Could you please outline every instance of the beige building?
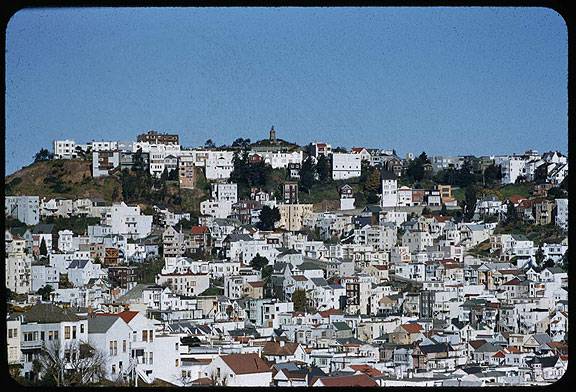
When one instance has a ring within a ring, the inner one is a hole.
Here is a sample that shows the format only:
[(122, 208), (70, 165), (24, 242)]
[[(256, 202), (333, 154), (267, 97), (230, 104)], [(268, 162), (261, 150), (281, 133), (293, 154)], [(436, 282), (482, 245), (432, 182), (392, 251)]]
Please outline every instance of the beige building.
[(279, 210), (281, 218), (279, 223), (279, 227), (291, 231), (298, 231), (302, 229), (304, 220), (310, 216), (313, 212), (313, 204), (284, 204), (277, 206)]
[(182, 156), (178, 158), (179, 172), (179, 182), (180, 188), (189, 189), (194, 189), (196, 180), (195, 158), (192, 156)]

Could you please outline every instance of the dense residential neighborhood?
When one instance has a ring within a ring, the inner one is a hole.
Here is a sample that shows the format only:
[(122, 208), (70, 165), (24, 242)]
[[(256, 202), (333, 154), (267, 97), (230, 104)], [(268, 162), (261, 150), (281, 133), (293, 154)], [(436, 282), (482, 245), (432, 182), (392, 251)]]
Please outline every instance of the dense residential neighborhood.
[(238, 138), (230, 145), (217, 146), (212, 139), (199, 147), (184, 147), (178, 134), (147, 131), (130, 140), (91, 141), (59, 140), (37, 154), (34, 163), (5, 178), (5, 269), (8, 294), (7, 345), (10, 373), (24, 385), (237, 386), (488, 386), (547, 385), (561, 378), (568, 365), (568, 161), (562, 153), (534, 151), (496, 156), (430, 156), (364, 146), (335, 147), (325, 140), (312, 140), (303, 147), (280, 138), (281, 131), (272, 127), (262, 141)]

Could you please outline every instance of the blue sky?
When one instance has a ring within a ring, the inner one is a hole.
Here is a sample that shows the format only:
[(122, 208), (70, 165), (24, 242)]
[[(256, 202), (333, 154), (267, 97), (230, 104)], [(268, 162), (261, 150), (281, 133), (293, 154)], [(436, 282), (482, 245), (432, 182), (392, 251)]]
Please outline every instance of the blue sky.
[(76, 8), (22, 10), (13, 16), (7, 27), (6, 78), (6, 174), (28, 165), (39, 148), (50, 148), (53, 140), (68, 137), (80, 142), (105, 139), (131, 140), (148, 129), (179, 133), (183, 145), (196, 146), (210, 138), (220, 145), (241, 137), (260, 140), (274, 124), (278, 137), (304, 145), (313, 140), (329, 141), (332, 145), (395, 148), (400, 154), (426, 152), (431, 155), (520, 153), (527, 149), (567, 151), (567, 31), (563, 18), (548, 8), (443, 8), (423, 8)]

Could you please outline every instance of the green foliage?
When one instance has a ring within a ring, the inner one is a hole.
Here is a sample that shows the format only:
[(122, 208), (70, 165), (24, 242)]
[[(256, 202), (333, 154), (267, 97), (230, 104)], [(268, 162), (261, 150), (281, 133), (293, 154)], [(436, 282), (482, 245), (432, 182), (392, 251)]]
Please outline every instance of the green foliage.
[(230, 176), (231, 182), (236, 183), (238, 187), (238, 193), (241, 198), (249, 196), (250, 190), (253, 187), (266, 188), (271, 181), (272, 171), (272, 167), (262, 161), (252, 164), (249, 162), (248, 151), (245, 150), (241, 153), (235, 153), (233, 160), (234, 168)]
[(261, 211), (259, 217), (260, 221), (257, 225), (260, 230), (274, 230), (274, 224), (281, 219), (280, 213), (277, 207), (271, 208), (268, 206), (264, 206)]
[(44, 238), (43, 237), (40, 246), (40, 250), (39, 248), (40, 255), (45, 256), (48, 254), (46, 243)]
[(258, 252), (255, 257), (250, 261), (250, 266), (256, 270), (259, 271), (263, 269), (264, 267), (268, 265), (269, 261), (266, 257), (261, 256)]
[(138, 267), (136, 272), (138, 277), (138, 281), (141, 283), (155, 283), (156, 276), (159, 274), (164, 266), (164, 261), (161, 259), (156, 259), (152, 261), (147, 261), (143, 263), (140, 263), (136, 266)]
[(425, 164), (429, 164), (430, 162), (425, 152), (422, 152), (418, 157), (409, 162), (408, 166), (406, 170), (405, 178), (411, 183), (417, 182), (422, 180), (425, 178), (426, 174), (424, 167)]
[(216, 148), (216, 146), (212, 139), (208, 139), (205, 143), (204, 147), (210, 149)]
[(315, 181), (316, 166), (313, 161), (312, 157), (307, 157), (304, 161), (301, 168), (300, 175), (300, 179), (299, 186), (302, 191), (310, 193), (310, 192)]
[(46, 285), (40, 289), (35, 293), (42, 296), (42, 300), (44, 301), (48, 301), (50, 298), (50, 293), (54, 291), (54, 290), (51, 285)]
[(560, 187), (552, 187), (554, 188), (549, 189), (547, 193), (547, 199), (550, 200), (554, 200), (560, 198), (567, 198), (568, 196), (568, 192)]
[(51, 216), (45, 218), (42, 222), (49, 224), (54, 224), (54, 232), (57, 232), (61, 230), (71, 230), (74, 234), (81, 235), (86, 234), (88, 226), (96, 225), (100, 223), (100, 219), (96, 217), (74, 216), (68, 218), (57, 216), (59, 217)]
[(213, 296), (222, 295), (223, 289), (222, 289), (218, 287), (210, 287), (200, 294), (198, 295), (201, 296)]
[(473, 218), (476, 206), (477, 200), (477, 188), (473, 185), (471, 185), (466, 188), (465, 194), (464, 209), (464, 217), (468, 222)]
[(302, 312), (306, 311), (307, 307), (307, 296), (305, 291), (300, 289), (296, 290), (295, 290), (292, 296), (292, 301), (294, 304), (294, 310)]
[(34, 158), (34, 162), (44, 161), (53, 159), (53, 154), (51, 153), (46, 149), (42, 148), (39, 152), (35, 154)]
[(322, 183), (326, 183), (332, 181), (332, 172), (331, 163), (329, 159), (324, 155), (320, 155), (317, 161), (316, 166), (316, 172), (318, 175), (318, 180)]

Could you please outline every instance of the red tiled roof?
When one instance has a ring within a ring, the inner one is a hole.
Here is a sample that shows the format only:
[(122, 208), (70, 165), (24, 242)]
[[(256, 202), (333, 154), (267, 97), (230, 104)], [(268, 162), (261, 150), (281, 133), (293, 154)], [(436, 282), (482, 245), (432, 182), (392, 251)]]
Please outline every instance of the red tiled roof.
[(359, 371), (369, 376), (373, 377), (382, 375), (382, 372), (369, 365), (362, 364), (360, 365), (350, 365), (350, 368), (356, 371)]
[(124, 311), (119, 313), (116, 315), (123, 319), (126, 323), (129, 323), (133, 318), (139, 314), (139, 312), (137, 311)]
[(235, 354), (225, 355), (221, 356), (222, 360), (230, 367), (235, 374), (247, 374), (262, 373), (271, 372), (270, 368), (262, 359), (258, 354), (252, 353), (247, 354)]
[(191, 229), (192, 234), (204, 234), (208, 232), (208, 227), (204, 226), (193, 226)]
[(409, 333), (417, 333), (421, 331), (423, 329), (421, 325), (417, 323), (410, 323), (406, 324), (402, 324), (401, 326), (403, 329)]
[(262, 355), (282, 356), (286, 356), (293, 355), (297, 349), (299, 345), (298, 343), (285, 342), (282, 347), (280, 342), (272, 342), (270, 341), (265, 344), (262, 351)]
[(518, 204), (520, 201), (525, 200), (525, 197), (518, 195), (512, 195), (508, 197), (508, 200), (515, 204)]
[(324, 311), (319, 312), (320, 316), (324, 317), (322, 318), (327, 318), (332, 315), (341, 315), (344, 313), (340, 310), (332, 308)]
[(324, 386), (331, 387), (341, 387), (345, 386), (360, 387), (374, 387), (378, 386), (378, 383), (365, 374), (358, 375), (347, 376), (329, 377), (321, 377), (320, 380)]

